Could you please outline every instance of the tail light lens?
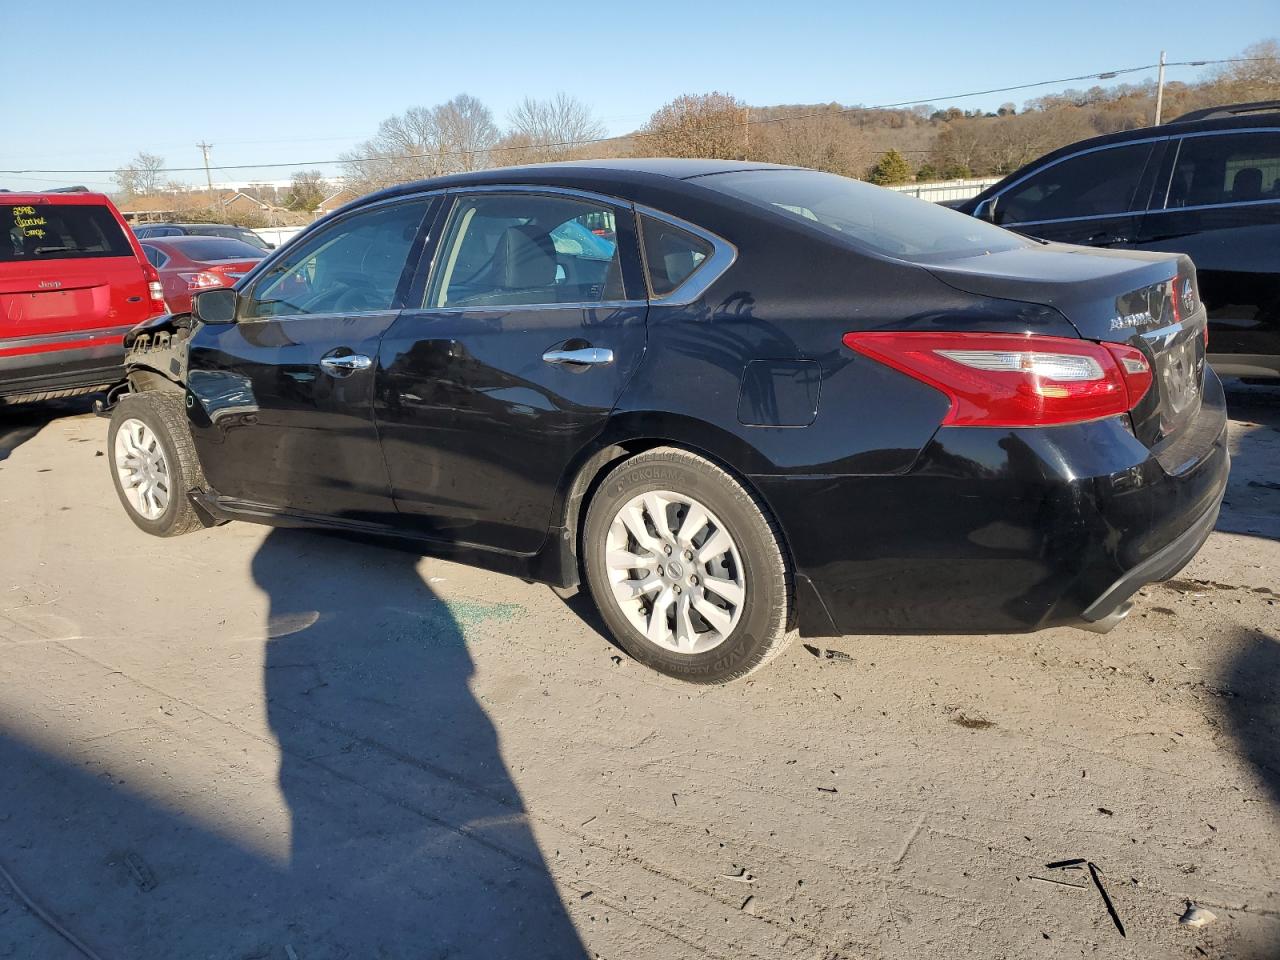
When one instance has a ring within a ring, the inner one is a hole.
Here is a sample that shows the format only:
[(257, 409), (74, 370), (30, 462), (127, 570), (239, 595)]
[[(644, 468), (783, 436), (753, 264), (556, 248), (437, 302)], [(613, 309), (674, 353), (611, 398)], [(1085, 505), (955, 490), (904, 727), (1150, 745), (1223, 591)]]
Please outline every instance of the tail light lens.
[(193, 273), (182, 273), (178, 275), (187, 282), (188, 290), (194, 291), (224, 286), (228, 283), (226, 278), (218, 274), (206, 270)]
[(934, 387), (947, 395), (952, 404), (942, 423), (961, 426), (1025, 427), (1081, 422), (1125, 413), (1135, 407), (1152, 385), (1152, 371), (1142, 352), (1128, 345), (1032, 335), (967, 333), (870, 332), (846, 334), (842, 341), (847, 347)]
[(147, 262), (144, 266), (144, 274), (148, 287), (148, 292), (152, 307), (168, 313), (168, 307), (164, 299), (163, 287), (157, 269)]

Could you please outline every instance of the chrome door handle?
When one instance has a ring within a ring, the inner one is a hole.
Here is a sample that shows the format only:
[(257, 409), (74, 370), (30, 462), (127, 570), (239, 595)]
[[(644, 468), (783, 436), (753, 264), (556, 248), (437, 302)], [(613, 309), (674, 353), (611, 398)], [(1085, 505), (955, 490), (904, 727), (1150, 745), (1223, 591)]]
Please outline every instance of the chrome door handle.
[(355, 354), (340, 356), (327, 356), (321, 359), (320, 364), (327, 371), (344, 373), (369, 369), (373, 361), (368, 356)]
[(605, 365), (612, 363), (614, 359), (613, 351), (606, 348), (590, 347), (570, 350), (551, 349), (543, 354), (542, 359), (547, 363), (558, 364)]

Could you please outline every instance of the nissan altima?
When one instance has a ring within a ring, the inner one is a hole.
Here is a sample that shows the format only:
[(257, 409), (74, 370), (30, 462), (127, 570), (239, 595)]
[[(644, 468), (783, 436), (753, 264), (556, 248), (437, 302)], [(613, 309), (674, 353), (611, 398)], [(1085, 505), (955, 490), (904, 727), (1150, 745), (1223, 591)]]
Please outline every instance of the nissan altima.
[(585, 583), (615, 641), (639, 661), (689, 682), (720, 683), (756, 670), (799, 635), (1019, 632), (1069, 624), (1105, 631), (1123, 619), (1138, 588), (1176, 573), (1212, 531), (1228, 475), (1223, 389), (1205, 362), (1206, 323), (1193, 264), (1183, 255), (1105, 251), (1030, 239), (926, 202), (815, 170), (721, 161), (658, 159), (569, 163), (477, 172), (393, 187), (358, 200), (315, 224), (229, 288), (198, 293), (191, 313), (150, 320), (126, 337), (128, 380), (112, 410), (109, 465), (119, 498), (138, 528), (165, 537), (236, 519), (414, 539), (422, 550), (566, 588)]

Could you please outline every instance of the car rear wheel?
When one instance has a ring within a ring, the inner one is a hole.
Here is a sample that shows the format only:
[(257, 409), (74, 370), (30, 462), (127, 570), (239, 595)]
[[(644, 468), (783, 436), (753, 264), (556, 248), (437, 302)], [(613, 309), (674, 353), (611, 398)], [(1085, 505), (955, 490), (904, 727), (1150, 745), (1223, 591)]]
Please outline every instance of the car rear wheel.
[(157, 536), (168, 537), (188, 533), (203, 526), (188, 498), (188, 490), (203, 486), (203, 475), (194, 451), (180, 394), (143, 392), (126, 396), (113, 409), (108, 439), (111, 471), (117, 493), (129, 516), (140, 529)]
[(589, 587), (604, 620), (620, 645), (639, 661), (663, 673), (694, 683), (722, 683), (745, 675), (764, 665), (786, 646), (792, 602), (790, 580), (777, 529), (763, 506), (734, 477), (705, 459), (678, 448), (657, 448), (627, 460), (608, 474), (590, 502), (584, 532), (584, 559)]

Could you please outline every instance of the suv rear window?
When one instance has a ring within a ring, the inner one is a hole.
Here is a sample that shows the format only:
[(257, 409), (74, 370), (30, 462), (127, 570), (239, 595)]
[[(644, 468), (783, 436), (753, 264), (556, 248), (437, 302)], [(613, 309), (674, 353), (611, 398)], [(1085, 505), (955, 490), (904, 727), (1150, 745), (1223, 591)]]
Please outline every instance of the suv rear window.
[(21, 262), (98, 257), (132, 256), (133, 252), (120, 225), (104, 205), (39, 204), (31, 205), (0, 204), (0, 262)]
[(853, 247), (908, 261), (933, 262), (1013, 249), (1032, 243), (1009, 232), (933, 203), (840, 176), (808, 170), (759, 170), (700, 176), (696, 182), (777, 212), (818, 232), (841, 239)]

